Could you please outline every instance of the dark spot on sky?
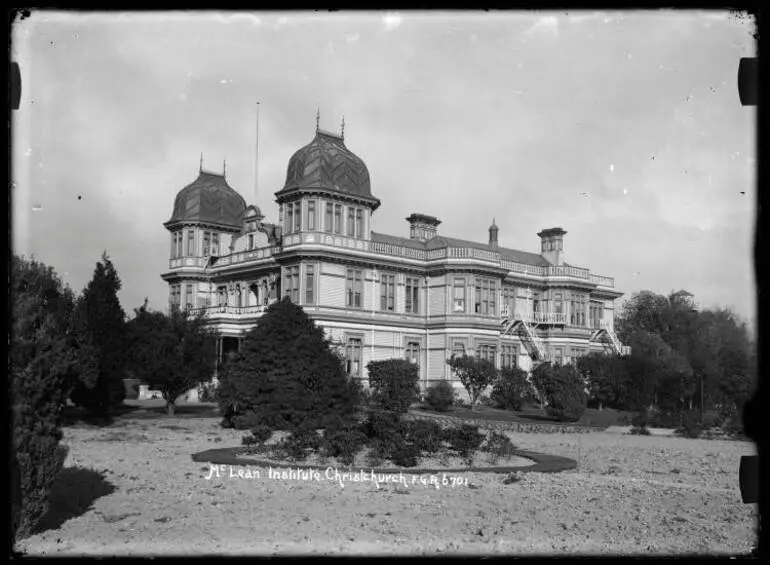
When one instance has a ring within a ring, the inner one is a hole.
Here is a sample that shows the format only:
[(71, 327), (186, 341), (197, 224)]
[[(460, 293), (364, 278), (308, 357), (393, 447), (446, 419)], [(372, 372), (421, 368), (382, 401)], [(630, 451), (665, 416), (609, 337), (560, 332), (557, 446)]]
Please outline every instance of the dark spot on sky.
[(653, 154), (651, 157), (651, 160), (654, 160), (655, 158), (655, 157)]
[(740, 191), (740, 194), (745, 195), (745, 191)]
[(77, 199), (80, 200), (82, 199), (82, 196), (80, 195), (78, 195)]

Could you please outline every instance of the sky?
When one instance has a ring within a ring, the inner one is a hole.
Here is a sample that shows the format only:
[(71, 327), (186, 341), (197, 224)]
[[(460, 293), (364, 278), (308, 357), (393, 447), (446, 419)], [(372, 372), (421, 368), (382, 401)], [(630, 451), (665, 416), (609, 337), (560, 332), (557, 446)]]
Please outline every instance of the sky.
[(162, 224), (170, 218), (176, 193), (197, 177), (202, 152), (204, 169), (221, 172), (225, 159), (228, 183), (274, 222), (278, 217), (274, 194), (283, 187), (290, 155), (313, 139), (318, 109), (321, 128), (337, 132), (344, 114), (346, 146), (367, 163), (374, 195), (383, 202), (371, 221), (374, 231), (408, 237), (407, 215), (416, 212), (439, 217), (441, 235), (486, 242), (492, 220), (499, 226), (499, 245), (539, 253), (538, 230), (557, 226), (565, 229), (564, 260), (614, 278), (625, 299), (637, 291), (689, 290), (701, 308), (729, 307), (755, 326), (756, 293), (753, 266), (753, 243), (756, 206), (756, 108), (741, 106), (736, 84), (739, 59), (756, 56), (753, 21), (729, 12), (666, 11), (576, 12), (201, 12), (103, 13), (36, 11), (13, 26), (11, 54), (22, 70), (21, 107), (12, 115), (12, 251), (49, 263), (75, 291), (84, 288), (105, 249), (123, 280), (119, 298), (128, 315), (148, 297), (151, 308), (165, 310), (169, 290), (159, 276), (168, 269), (170, 237)]

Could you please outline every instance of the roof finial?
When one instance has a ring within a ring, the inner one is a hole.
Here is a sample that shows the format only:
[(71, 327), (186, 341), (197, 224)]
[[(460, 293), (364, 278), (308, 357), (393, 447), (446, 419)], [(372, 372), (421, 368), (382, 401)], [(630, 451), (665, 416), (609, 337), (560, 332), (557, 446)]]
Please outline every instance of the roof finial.
[(202, 173), (203, 157), (203, 153), (201, 152), (200, 158), (199, 173)]
[(223, 162), (223, 177), (227, 176), (226, 175), (226, 159), (224, 159)]
[(318, 132), (320, 128), (320, 105), (317, 109), (316, 122), (316, 132)]
[(344, 114), (342, 115), (341, 128), (341, 137), (344, 141), (344, 133), (345, 125)]

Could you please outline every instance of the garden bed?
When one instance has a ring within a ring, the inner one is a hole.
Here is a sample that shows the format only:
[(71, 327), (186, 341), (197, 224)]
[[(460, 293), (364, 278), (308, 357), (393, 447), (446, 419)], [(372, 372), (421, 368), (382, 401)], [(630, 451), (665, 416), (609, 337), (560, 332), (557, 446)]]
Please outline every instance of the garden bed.
[[(551, 473), (574, 469), (577, 464), (575, 460), (565, 457), (528, 451), (517, 451), (515, 455), (508, 458), (500, 457), (495, 465), (485, 464), (487, 454), (479, 452), (474, 459), (474, 465), (468, 466), (460, 458), (450, 458), (449, 465), (444, 465), (445, 460), (438, 457), (423, 457), (416, 467), (400, 467), (394, 466), (384, 467), (368, 465), (365, 459), (358, 460), (358, 455), (353, 465), (346, 465), (338, 462), (333, 458), (327, 458), (323, 464), (316, 454), (303, 461), (291, 461), (284, 459), (273, 459), (260, 454), (248, 454), (248, 448), (240, 447), (207, 450), (192, 455), (193, 461), (220, 465), (269, 467), (269, 466), (324, 470), (330, 467), (341, 469), (362, 469), (371, 470), (377, 473), (416, 473), (469, 472), (492, 473), (529, 472)], [(452, 466), (453, 461), (458, 466)]]

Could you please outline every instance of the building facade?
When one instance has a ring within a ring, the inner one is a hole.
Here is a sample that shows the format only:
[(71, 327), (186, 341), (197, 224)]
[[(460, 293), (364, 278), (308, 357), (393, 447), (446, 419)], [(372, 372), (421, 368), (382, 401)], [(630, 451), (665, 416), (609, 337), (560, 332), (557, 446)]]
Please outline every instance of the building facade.
[(456, 384), (446, 362), (452, 354), (471, 353), (493, 361), (497, 367), (518, 366), (528, 371), (544, 359), (564, 364), (591, 351), (628, 352), (613, 332), (614, 302), (623, 294), (615, 289), (613, 279), (564, 262), (564, 230), (556, 228), (541, 230), (539, 254), (498, 246), (499, 229), (493, 220), (486, 242), (467, 241), (440, 234), (438, 218), (413, 212), (408, 218), (408, 237), (373, 232), (372, 219), (381, 202), (372, 193), (367, 165), (347, 148), (343, 136), (316, 128), (315, 138), (290, 158), (284, 187), (275, 194), (280, 216), (274, 224), (229, 185), (224, 175), (201, 169), (197, 179), (177, 193), (171, 218), (164, 224), (171, 238), (169, 270), (161, 276), (169, 284), (170, 304), (204, 315), (219, 335), (219, 357), (240, 347), (240, 342), (271, 302), (287, 296), (305, 311), (343, 351), (349, 373), (367, 382), (367, 362), (404, 356), (418, 365), (422, 388), (447, 378)]

